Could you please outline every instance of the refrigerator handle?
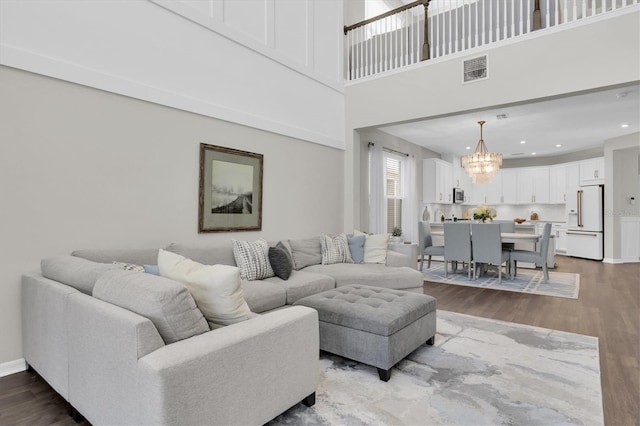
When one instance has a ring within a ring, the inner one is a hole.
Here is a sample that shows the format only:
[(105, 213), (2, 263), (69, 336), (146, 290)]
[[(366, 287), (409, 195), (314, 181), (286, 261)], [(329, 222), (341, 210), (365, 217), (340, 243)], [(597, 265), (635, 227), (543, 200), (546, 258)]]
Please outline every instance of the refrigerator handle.
[(583, 226), (582, 219), (582, 190), (578, 190), (577, 193), (577, 202), (578, 218), (577, 217), (578, 224), (577, 222), (578, 227), (582, 227)]

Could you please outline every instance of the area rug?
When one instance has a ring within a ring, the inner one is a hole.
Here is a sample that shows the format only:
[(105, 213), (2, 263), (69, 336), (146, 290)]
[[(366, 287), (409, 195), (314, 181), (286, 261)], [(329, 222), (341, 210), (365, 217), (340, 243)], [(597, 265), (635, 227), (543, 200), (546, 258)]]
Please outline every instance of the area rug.
[(488, 273), (476, 279), (468, 280), (468, 273), (460, 267), (456, 273), (452, 273), (450, 266), (448, 277), (445, 279), (444, 262), (433, 262), (428, 270), (426, 261), (422, 272), (426, 281), (449, 284), (493, 289), (542, 295), (577, 299), (579, 292), (579, 274), (549, 271), (549, 281), (544, 283), (542, 270), (538, 270), (523, 268), (518, 268), (517, 275), (512, 281), (508, 276), (503, 275), (502, 283), (498, 281), (497, 273)]
[(599, 364), (598, 339), (594, 337), (486, 319), (439, 310), (435, 346), (423, 345), (394, 367), (389, 383), (380, 381), (375, 368), (323, 352), (320, 359), (321, 368), (315, 406), (308, 408), (300, 403), (273, 420), (272, 425), (571, 425), (599, 425), (604, 424)]

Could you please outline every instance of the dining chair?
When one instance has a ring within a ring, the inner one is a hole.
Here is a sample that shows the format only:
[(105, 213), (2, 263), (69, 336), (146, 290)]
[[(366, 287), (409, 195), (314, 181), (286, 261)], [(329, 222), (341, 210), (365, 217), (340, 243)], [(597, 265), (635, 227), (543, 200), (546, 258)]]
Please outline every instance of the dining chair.
[(551, 230), (551, 223), (546, 223), (544, 226), (542, 235), (538, 251), (518, 250), (514, 250), (510, 252), (510, 258), (512, 278), (516, 277), (517, 271), (517, 261), (529, 262), (534, 263), (537, 265), (542, 265), (544, 277), (544, 281), (548, 282), (549, 278), (547, 260)]
[(425, 221), (419, 221), (419, 252), (421, 256), (420, 263), (420, 271), (424, 270), (423, 269), (424, 257), (428, 255), (428, 264), (427, 266), (430, 270), (432, 256), (444, 256), (444, 246), (434, 246), (433, 244), (431, 232), (430, 227), (430, 223)]
[(501, 239), (501, 228), (500, 224), (495, 224), (480, 223), (476, 224), (472, 224), (471, 232), (472, 236), (474, 279), (477, 278), (478, 263), (485, 264), (496, 265), (498, 268), (499, 282), (501, 282), (502, 276), (502, 264), (505, 263), (505, 269), (509, 267), (510, 251), (503, 249)]
[[(500, 232), (503, 233), (515, 233), (515, 222), (511, 221), (502, 221), (498, 222), (500, 226)], [(515, 243), (502, 243), (502, 246), (503, 250), (514, 250), (515, 248)]]
[(448, 277), (448, 262), (459, 262), (468, 263), (468, 277), (471, 281), (471, 264), (472, 260), (471, 237), (470, 233), (471, 229), (469, 223), (444, 223), (444, 242), (445, 278)]

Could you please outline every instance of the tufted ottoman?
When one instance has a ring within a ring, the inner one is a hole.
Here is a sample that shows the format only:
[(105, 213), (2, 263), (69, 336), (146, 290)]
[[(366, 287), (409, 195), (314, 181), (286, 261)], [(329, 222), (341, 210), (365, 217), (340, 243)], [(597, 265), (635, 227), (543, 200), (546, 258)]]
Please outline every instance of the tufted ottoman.
[(404, 291), (361, 285), (347, 285), (300, 299), (295, 304), (313, 308), (318, 311), (320, 332), (320, 349), (377, 367), (380, 379), (387, 382), (390, 378), (392, 367), (398, 362), (425, 342), (433, 346), (436, 329), (436, 299), (427, 295)]

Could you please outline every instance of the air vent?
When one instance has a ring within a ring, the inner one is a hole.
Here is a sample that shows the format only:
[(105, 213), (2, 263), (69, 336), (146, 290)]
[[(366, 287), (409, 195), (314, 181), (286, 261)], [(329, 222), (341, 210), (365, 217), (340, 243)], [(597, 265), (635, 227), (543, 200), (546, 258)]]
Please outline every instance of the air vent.
[(505, 114), (497, 114), (496, 116), (497, 120), (502, 120), (507, 118), (507, 115)]
[(467, 60), (463, 62), (463, 82), (465, 83), (488, 78), (487, 57), (486, 55), (484, 56), (478, 57)]
[(526, 155), (523, 153), (514, 153), (510, 155), (514, 156), (517, 156)]

